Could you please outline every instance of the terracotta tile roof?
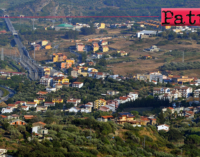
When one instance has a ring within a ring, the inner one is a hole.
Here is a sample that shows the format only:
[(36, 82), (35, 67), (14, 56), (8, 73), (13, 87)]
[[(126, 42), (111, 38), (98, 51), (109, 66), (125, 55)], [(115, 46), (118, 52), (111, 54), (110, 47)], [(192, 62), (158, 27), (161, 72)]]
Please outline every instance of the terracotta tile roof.
[(61, 84), (63, 85), (69, 85), (70, 83), (65, 82), (63, 83)]
[(6, 106), (11, 107), (15, 107), (17, 105), (15, 104), (9, 104)]
[(128, 97), (119, 97), (120, 100), (127, 100)]
[(27, 119), (32, 119), (36, 116), (32, 115), (24, 115), (24, 118)]
[(13, 117), (19, 117), (19, 115), (15, 114), (10, 115)]
[(15, 104), (25, 103), (25, 101), (16, 101)]
[(113, 116), (109, 115), (111, 116), (100, 116), (105, 119), (109, 118), (113, 118)]
[(44, 91), (40, 91), (36, 94), (43, 95), (47, 94), (49, 93)]
[(173, 110), (175, 108), (169, 107), (167, 107), (168, 109)]
[(73, 84), (82, 84), (84, 82), (73, 82)]
[(2, 118), (6, 118), (8, 117), (4, 115), (0, 115)]
[(21, 106), (21, 108), (28, 108), (28, 106)]
[(42, 125), (46, 125), (46, 123), (40, 121), (40, 122), (33, 123), (32, 126)]

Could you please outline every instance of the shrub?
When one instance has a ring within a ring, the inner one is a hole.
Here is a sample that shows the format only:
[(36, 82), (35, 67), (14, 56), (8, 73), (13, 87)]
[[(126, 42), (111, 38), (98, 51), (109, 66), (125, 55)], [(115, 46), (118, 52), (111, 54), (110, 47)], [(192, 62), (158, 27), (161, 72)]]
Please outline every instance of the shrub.
[(69, 145), (68, 148), (69, 152), (78, 152), (79, 150), (79, 148), (73, 145)]
[(167, 147), (171, 149), (174, 149), (176, 147), (172, 144), (170, 143), (165, 145), (167, 146)]
[(146, 135), (145, 137), (146, 141), (153, 142), (153, 139), (150, 137)]
[(95, 155), (97, 155), (99, 152), (95, 149), (91, 149), (90, 152)]

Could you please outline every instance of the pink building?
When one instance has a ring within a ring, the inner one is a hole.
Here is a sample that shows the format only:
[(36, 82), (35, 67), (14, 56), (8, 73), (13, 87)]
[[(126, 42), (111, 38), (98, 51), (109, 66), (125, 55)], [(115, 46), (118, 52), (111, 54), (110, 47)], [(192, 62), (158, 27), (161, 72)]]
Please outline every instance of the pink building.
[(111, 110), (107, 107), (103, 106), (101, 106), (98, 110), (105, 112), (107, 112)]
[(112, 100), (107, 100), (106, 105), (114, 104), (115, 105), (115, 109), (117, 109), (119, 105), (118, 101)]
[(85, 45), (82, 43), (77, 43), (76, 46), (77, 51), (80, 52), (84, 51)]

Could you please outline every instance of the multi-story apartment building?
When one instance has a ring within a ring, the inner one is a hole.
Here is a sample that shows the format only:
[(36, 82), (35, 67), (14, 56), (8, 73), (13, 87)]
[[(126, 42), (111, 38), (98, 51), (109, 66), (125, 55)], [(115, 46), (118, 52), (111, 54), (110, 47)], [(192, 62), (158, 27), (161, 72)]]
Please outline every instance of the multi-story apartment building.
[(83, 82), (73, 82), (72, 85), (72, 87), (80, 88), (83, 87)]
[(199, 98), (200, 96), (200, 89), (196, 89), (198, 90), (194, 90), (194, 96), (195, 98)]
[(171, 92), (170, 91), (170, 89), (165, 87), (161, 88), (163, 87), (159, 88), (153, 88), (153, 97), (155, 95), (159, 95), (163, 94)]
[(95, 100), (94, 103), (94, 109), (98, 109), (99, 107), (107, 105), (106, 104), (106, 100), (102, 99), (97, 99), (99, 100)]
[(174, 88), (176, 90), (180, 92), (182, 97), (187, 98), (191, 95), (193, 90), (192, 89), (191, 87), (183, 86), (178, 86)]
[(48, 76), (43, 76), (42, 78), (41, 76), (40, 83), (41, 84), (47, 86), (52, 86), (53, 84), (53, 78), (52, 78)]
[(162, 83), (163, 81), (163, 75), (159, 73), (155, 72), (156, 73), (150, 73), (150, 82), (154, 81)]

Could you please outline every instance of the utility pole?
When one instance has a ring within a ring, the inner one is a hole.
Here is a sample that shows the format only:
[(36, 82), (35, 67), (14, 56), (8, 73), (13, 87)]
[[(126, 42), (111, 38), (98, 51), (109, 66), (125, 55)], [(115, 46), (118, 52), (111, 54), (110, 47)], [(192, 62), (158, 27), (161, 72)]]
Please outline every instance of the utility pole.
[(184, 52), (183, 50), (182, 57), (182, 61), (184, 64)]
[(34, 19), (31, 19), (33, 23), (33, 32), (34, 30), (34, 21), (37, 19), (32, 18)]
[(91, 142), (91, 127), (90, 129), (90, 144)]
[(2, 47), (1, 59), (3, 62), (4, 60), (4, 54), (3, 49)]
[(34, 61), (35, 59), (35, 42), (34, 44)]
[(145, 135), (144, 137), (144, 149), (145, 147)]
[(15, 50), (15, 60), (17, 60), (17, 54)]

